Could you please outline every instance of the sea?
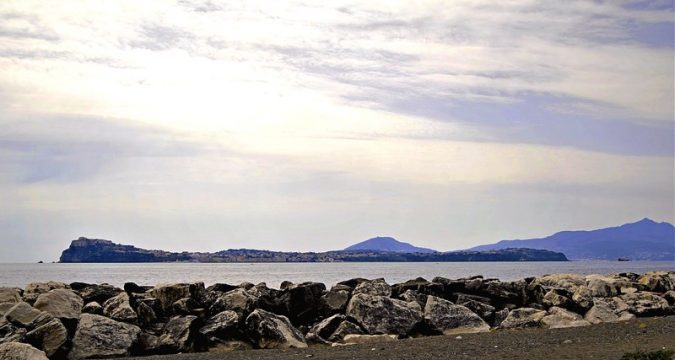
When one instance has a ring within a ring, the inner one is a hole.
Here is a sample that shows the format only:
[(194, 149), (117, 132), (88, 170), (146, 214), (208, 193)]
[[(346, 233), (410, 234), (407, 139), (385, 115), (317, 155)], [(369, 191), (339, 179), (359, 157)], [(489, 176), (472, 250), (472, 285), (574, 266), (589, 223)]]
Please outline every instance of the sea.
[(284, 280), (296, 283), (308, 281), (321, 282), (329, 287), (341, 281), (358, 277), (370, 279), (381, 278), (392, 284), (420, 277), (430, 280), (437, 276), (453, 279), (477, 275), (508, 281), (554, 273), (605, 274), (624, 272), (641, 273), (660, 270), (675, 271), (675, 261), (593, 261), (545, 262), (443, 262), (439, 263), (427, 262), (420, 263), (404, 262), (400, 263), (384, 262), (338, 263), (58, 263), (28, 264), (8, 263), (0, 264), (0, 287), (23, 287), (32, 282), (58, 281), (63, 282), (107, 283), (121, 287), (126, 282), (133, 282), (142, 285), (154, 285), (164, 283), (195, 282), (204, 282), (206, 286), (216, 283), (238, 284), (246, 281), (256, 284), (262, 282), (277, 289)]

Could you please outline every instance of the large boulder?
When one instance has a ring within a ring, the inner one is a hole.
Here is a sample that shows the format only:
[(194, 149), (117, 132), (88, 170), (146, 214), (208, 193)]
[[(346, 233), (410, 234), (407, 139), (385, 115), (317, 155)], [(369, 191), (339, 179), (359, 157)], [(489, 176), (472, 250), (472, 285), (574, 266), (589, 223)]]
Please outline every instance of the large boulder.
[(80, 286), (76, 292), (82, 297), (85, 303), (88, 303), (94, 301), (100, 304), (104, 303), (109, 299), (114, 297), (123, 292), (121, 289), (105, 283), (103, 284), (84, 284), (84, 286)]
[(629, 311), (639, 317), (671, 315), (673, 311), (667, 300), (653, 293), (647, 292), (641, 292), (637, 293), (632, 293), (619, 296), (619, 298), (625, 302), (628, 307), (628, 311)]
[(391, 334), (404, 335), (409, 333), (421, 322), (423, 317), (420, 306), (414, 302), (408, 302), (383, 296), (377, 296), (365, 294), (355, 294), (351, 299), (346, 310), (346, 315), (355, 319), (369, 334)]
[(0, 359), (7, 360), (49, 360), (44, 352), (37, 349), (28, 344), (21, 343), (17, 342), (8, 342), (0, 345)]
[(615, 297), (613, 298), (593, 298), (594, 306), (585, 314), (584, 319), (593, 324), (605, 322), (614, 322), (630, 320), (636, 317), (629, 312), (629, 307), (621, 298)]
[(346, 336), (353, 335), (360, 335), (364, 334), (363, 329), (359, 326), (348, 320), (345, 320), (340, 323), (327, 340), (332, 343), (344, 340)]
[(585, 326), (591, 325), (591, 323), (586, 320), (580, 315), (571, 311), (558, 307), (553, 306), (548, 310), (548, 314), (542, 318), (541, 322), (545, 327), (552, 328), (563, 328)]
[(39, 310), (34, 308), (24, 301), (17, 303), (5, 313), (5, 318), (10, 322), (16, 325), (23, 327), (27, 327), (34, 321), (35, 321), (42, 312)]
[(301, 332), (292, 325), (287, 317), (271, 313), (261, 309), (257, 309), (246, 318), (245, 323), (251, 337), (258, 348), (263, 348), (267, 349), (274, 348), (301, 348), (308, 347)]
[(206, 294), (206, 290), (202, 282), (197, 283), (159, 284), (150, 291), (151, 296), (158, 300), (159, 307), (164, 314), (170, 314), (174, 303), (183, 298), (191, 298), (199, 303), (203, 302)]
[(37, 348), (43, 350), (48, 357), (51, 357), (57, 353), (66, 342), (68, 337), (68, 333), (66, 328), (59, 319), (53, 319), (52, 320), (28, 332), (26, 336), (27, 341)]
[(310, 282), (304, 282), (306, 283), (294, 284), (287, 286), (282, 297), (285, 309), (284, 313), (287, 314), (292, 323), (298, 325), (308, 325), (313, 323), (318, 317), (321, 306), (321, 297), (326, 289), (324, 283)]
[(382, 277), (378, 279), (370, 280), (360, 282), (354, 289), (352, 295), (363, 294), (378, 296), (385, 296), (387, 297), (392, 295), (392, 288), (386, 282)]
[(244, 288), (237, 288), (219, 296), (210, 308), (210, 313), (215, 314), (227, 310), (235, 311), (242, 318), (246, 316), (255, 309), (258, 301), (257, 297), (249, 293)]
[(21, 290), (17, 288), (4, 287), (0, 287), (0, 303), (14, 303), (18, 302), (22, 300), (21, 295)]
[(424, 311), (424, 320), (434, 329), (447, 335), (459, 333), (472, 333), (489, 331), (490, 327), (482, 318), (464, 306), (460, 305), (456, 305), (444, 299), (433, 296), (428, 296)]
[(586, 280), (584, 276), (577, 274), (561, 273), (559, 274), (551, 274), (545, 275), (535, 279), (534, 281), (538, 283), (547, 287), (564, 289), (573, 292), (579, 286), (586, 286)]
[(67, 320), (74, 320), (79, 319), (84, 304), (81, 297), (71, 290), (65, 289), (55, 289), (46, 293), (39, 295), (34, 305), (35, 308), (49, 313), (56, 318)]
[(140, 302), (136, 308), (136, 312), (138, 317), (138, 321), (141, 326), (146, 327), (156, 322), (157, 318), (156, 314), (153, 308), (144, 302)]
[(103, 307), (103, 314), (112, 319), (133, 324), (137, 324), (138, 320), (138, 315), (131, 306), (129, 301), (129, 297), (126, 292), (122, 292), (104, 302)]
[(240, 321), (239, 313), (229, 310), (225, 310), (213, 316), (207, 320), (203, 327), (199, 328), (199, 333), (206, 338), (231, 339), (240, 333), (238, 329)]
[(103, 315), (103, 308), (98, 302), (92, 301), (93, 302), (86, 303), (82, 309), (82, 312), (85, 313), (100, 315)]
[(577, 308), (586, 311), (593, 306), (593, 296), (591, 291), (586, 285), (582, 285), (577, 287), (572, 296), (572, 300)]
[(325, 319), (314, 325), (309, 331), (306, 336), (306, 340), (309, 342), (323, 344), (327, 344), (330, 342), (326, 339), (329, 339), (337, 328), (342, 322), (346, 320), (345, 316), (341, 314), (336, 314)]
[(192, 315), (186, 316), (176, 316), (171, 318), (165, 325), (159, 338), (159, 345), (164, 353), (189, 352), (198, 349), (200, 344), (197, 341), (197, 336), (200, 323), (199, 318)]
[(509, 313), (505, 320), (500, 324), (500, 328), (514, 328), (535, 327), (539, 327), (541, 324), (541, 320), (546, 316), (547, 312), (543, 310), (540, 310), (532, 308), (519, 308), (511, 311)]
[(490, 321), (493, 319), (495, 310), (497, 310), (493, 306), (480, 302), (470, 299), (463, 299), (463, 301), (456, 304), (461, 305), (467, 308), (479, 316), (486, 321)]
[(587, 286), (593, 297), (613, 297), (619, 295), (619, 288), (614, 282), (610, 281), (606, 278), (596, 277), (598, 278), (591, 278), (588, 282)]
[(138, 343), (141, 332), (140, 328), (134, 325), (116, 321), (99, 315), (86, 314), (82, 314), (79, 321), (75, 335), (72, 341), (72, 348), (68, 355), (69, 359), (83, 359), (113, 357), (120, 357), (133, 355), (134, 348)]
[(671, 290), (675, 290), (675, 272), (657, 271), (659, 272), (649, 272), (644, 274), (638, 278), (637, 282), (648, 290), (658, 292), (665, 292)]
[(65, 283), (53, 281), (47, 282), (36, 282), (28, 284), (25, 289), (23, 295), (23, 300), (29, 303), (33, 304), (37, 299), (40, 294), (46, 293), (54, 289), (63, 289), (67, 288)]
[(543, 304), (549, 307), (555, 307), (572, 308), (574, 305), (573, 301), (570, 298), (571, 296), (567, 290), (555, 288), (548, 291), (544, 296), (542, 300)]
[(320, 301), (320, 305), (323, 313), (327, 315), (332, 315), (337, 313), (341, 313), (345, 311), (347, 304), (349, 300), (349, 292), (345, 290), (332, 290), (332, 289), (321, 296)]

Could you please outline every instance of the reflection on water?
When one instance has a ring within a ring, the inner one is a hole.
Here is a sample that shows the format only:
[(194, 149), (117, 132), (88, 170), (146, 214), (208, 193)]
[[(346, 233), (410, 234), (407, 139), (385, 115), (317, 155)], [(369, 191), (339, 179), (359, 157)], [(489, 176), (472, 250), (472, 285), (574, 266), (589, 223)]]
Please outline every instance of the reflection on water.
[(52, 280), (66, 282), (80, 281), (90, 283), (99, 283), (106, 282), (120, 287), (125, 282), (131, 281), (143, 285), (153, 285), (158, 283), (203, 281), (207, 286), (217, 282), (236, 284), (246, 281), (255, 283), (265, 282), (272, 287), (278, 287), (282, 281), (288, 280), (293, 282), (314, 281), (322, 282), (329, 286), (339, 281), (355, 277), (374, 278), (384, 277), (388, 283), (400, 282), (418, 277), (423, 277), (429, 280), (436, 276), (455, 278), (476, 275), (498, 278), (502, 280), (512, 280), (551, 273), (607, 274), (621, 272), (633, 272), (640, 273), (657, 270), (668, 270), (675, 271), (675, 261), (662, 262), (634, 261), (629, 262), (607, 261), (572, 261), (568, 262), (463, 262), (441, 263), (257, 263), (253, 264), (184, 263), (87, 264), (0, 264), (0, 286), (15, 286), (24, 287), (27, 283)]

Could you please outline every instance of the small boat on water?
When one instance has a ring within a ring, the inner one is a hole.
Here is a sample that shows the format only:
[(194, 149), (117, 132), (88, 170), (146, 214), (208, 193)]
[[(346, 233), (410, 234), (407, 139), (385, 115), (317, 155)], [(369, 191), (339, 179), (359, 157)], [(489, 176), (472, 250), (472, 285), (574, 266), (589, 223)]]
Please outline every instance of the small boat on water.
[(630, 259), (626, 257), (620, 257), (619, 256), (618, 261), (630, 261)]

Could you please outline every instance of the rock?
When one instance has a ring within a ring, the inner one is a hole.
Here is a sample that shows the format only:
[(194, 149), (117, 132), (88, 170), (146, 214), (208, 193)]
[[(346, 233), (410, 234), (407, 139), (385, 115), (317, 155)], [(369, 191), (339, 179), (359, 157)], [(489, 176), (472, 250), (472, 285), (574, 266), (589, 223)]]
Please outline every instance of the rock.
[(348, 335), (362, 335), (364, 332), (359, 326), (348, 320), (344, 320), (346, 321), (341, 322), (338, 326), (333, 332), (327, 339), (330, 342), (336, 342), (341, 341)]
[(152, 289), (154, 287), (150, 286), (140, 286), (133, 282), (126, 282), (123, 286), (124, 291), (131, 294), (132, 293), (144, 293)]
[(27, 344), (16, 342), (8, 342), (0, 345), (0, 359), (7, 360), (48, 360), (48, 359), (45, 353)]
[(399, 295), (398, 297), (402, 300), (408, 302), (415, 302), (421, 307), (419, 308), (423, 308), (426, 303), (428, 295), (419, 293), (418, 291), (414, 290), (406, 290), (406, 291)]
[(432, 296), (429, 296), (424, 309), (424, 320), (435, 330), (442, 332), (446, 335), (462, 333), (472, 333), (489, 331), (490, 327), (482, 318), (464, 306), (460, 305), (456, 305), (444, 299)]
[(230, 310), (226, 310), (215, 315), (207, 320), (204, 326), (199, 329), (199, 333), (208, 338), (231, 339), (240, 332), (238, 330), (240, 316), (235, 312)]
[(159, 340), (159, 336), (154, 335), (146, 332), (142, 332), (139, 336), (139, 342), (140, 354), (145, 355), (149, 355), (160, 354), (161, 350)]
[(112, 357), (120, 357), (133, 355), (132, 351), (139, 341), (139, 337), (141, 330), (138, 326), (116, 321), (99, 315), (85, 314), (81, 315), (72, 343), (72, 348), (68, 356), (71, 359), (82, 359)]
[(500, 325), (501, 328), (515, 328), (532, 327), (536, 327), (540, 326), (542, 318), (548, 314), (543, 310), (539, 310), (531, 308), (518, 308), (510, 311), (507, 317)]
[(25, 302), (17, 303), (10, 309), (5, 313), (5, 318), (10, 322), (14, 324), (22, 327), (26, 327), (34, 321), (35, 321), (42, 311), (36, 309), (31, 306)]
[(275, 348), (301, 348), (308, 347), (301, 332), (292, 325), (287, 317), (271, 313), (261, 309), (257, 309), (250, 314), (246, 319), (245, 323), (248, 330), (257, 347), (266, 349)]
[(137, 324), (138, 320), (138, 316), (129, 303), (129, 296), (126, 292), (122, 292), (117, 295), (107, 300), (103, 305), (103, 314), (108, 317), (115, 320), (133, 324)]
[(378, 343), (396, 341), (399, 337), (395, 335), (379, 334), (381, 335), (364, 335), (350, 334), (345, 336), (343, 342), (347, 344), (359, 344)]
[(349, 300), (349, 292), (344, 290), (330, 290), (320, 297), (320, 305), (323, 313), (327, 315), (333, 315), (331, 314), (341, 313), (345, 311), (347, 304)]
[(1, 318), (0, 319), (0, 344), (11, 342), (19, 342), (23, 341), (26, 333), (27, 333), (26, 329), (18, 327), (12, 324)]
[(369, 334), (396, 334), (404, 335), (410, 333), (422, 320), (422, 311), (418, 304), (382, 296), (375, 296), (361, 293), (352, 296), (346, 310), (346, 315), (351, 317), (357, 321)]
[(103, 313), (103, 307), (97, 302), (93, 301), (84, 305), (83, 309), (82, 307), (82, 312), (85, 313), (93, 314), (98, 315), (102, 315)]
[(586, 280), (583, 275), (575, 274), (568, 274), (563, 273), (559, 274), (553, 274), (545, 275), (541, 277), (534, 280), (540, 284), (548, 287), (565, 289), (571, 292), (575, 291), (577, 287), (586, 285)]
[(25, 289), (23, 294), (23, 298), (27, 303), (32, 304), (36, 301), (39, 295), (46, 293), (54, 289), (66, 289), (67, 287), (65, 283), (53, 281), (48, 282), (37, 282), (28, 284)]
[(665, 299), (666, 299), (671, 306), (675, 306), (675, 291), (671, 290), (669, 291), (668, 291), (661, 296)]
[(218, 297), (211, 307), (210, 309), (210, 313), (218, 313), (226, 310), (230, 310), (236, 312), (243, 318), (254, 310), (259, 299), (242, 288), (237, 288)]
[(0, 287), (0, 303), (16, 303), (22, 301), (21, 294), (21, 290), (16, 288)]
[(613, 298), (593, 298), (594, 306), (585, 314), (584, 319), (593, 324), (605, 322), (614, 322), (630, 320), (636, 317), (629, 312), (629, 307), (623, 300), (617, 297)]
[(68, 333), (66, 327), (62, 324), (60, 320), (54, 318), (50, 321), (32, 330), (25, 335), (28, 342), (37, 348), (43, 350), (48, 357), (51, 357), (57, 353), (66, 342), (68, 337)]
[(308, 325), (314, 323), (319, 314), (319, 310), (322, 305), (320, 299), (326, 289), (324, 283), (311, 282), (289, 285), (285, 290), (282, 302), (285, 308), (285, 313), (293, 324), (300, 325)]
[(351, 292), (359, 283), (370, 280), (363, 278), (354, 278), (344, 281), (339, 282), (335, 285), (338, 286), (344, 286), (348, 287)]
[(217, 283), (213, 285), (212, 285), (207, 288), (207, 292), (220, 292), (225, 293), (235, 289), (239, 287), (238, 285), (233, 285), (222, 283)]
[(649, 292), (642, 292), (638, 293), (632, 293), (619, 296), (619, 298), (625, 302), (629, 309), (627, 310), (638, 317), (672, 315), (673, 314), (673, 310), (666, 299)]
[(200, 324), (198, 318), (192, 315), (186, 316), (176, 316), (171, 318), (164, 327), (162, 333), (159, 337), (159, 345), (163, 353), (191, 352), (200, 346), (195, 342)]
[(647, 289), (651, 291), (660, 292), (665, 292), (671, 290), (675, 290), (675, 273), (671, 273), (663, 271), (659, 271), (657, 272), (649, 272), (644, 274), (638, 278), (637, 282), (642, 285)]
[(487, 295), (489, 298), (487, 303), (497, 306), (502, 306), (506, 304), (525, 304), (526, 292), (527, 284), (522, 280), (519, 281), (507, 282), (492, 281), (488, 282), (483, 281), (483, 285), (480, 291), (483, 295)]
[(309, 331), (306, 336), (306, 340), (309, 342), (321, 344), (329, 344), (328, 340), (333, 334), (339, 325), (346, 320), (345, 316), (341, 314), (336, 314), (321, 321), (313, 326)]
[(174, 303), (183, 298), (191, 298), (200, 304), (204, 300), (206, 291), (202, 282), (189, 284), (185, 283), (175, 284), (167, 284), (159, 285), (150, 290), (150, 293), (159, 303), (160, 310), (165, 314), (170, 314)]
[(578, 287), (575, 291), (572, 296), (572, 300), (580, 310), (586, 311), (593, 306), (593, 296), (591, 291), (584, 285)]
[(503, 321), (507, 318), (510, 311), (506, 308), (494, 312), (494, 316), (491, 325), (495, 328), (499, 327)]
[(207, 352), (225, 352), (236, 351), (249, 350), (253, 348), (252, 345), (246, 342), (238, 340), (229, 340), (225, 341), (219, 341), (210, 345)]
[(83, 306), (83, 300), (75, 293), (71, 290), (65, 289), (55, 289), (40, 295), (37, 299), (34, 305), (35, 308), (49, 313), (53, 316), (60, 319), (79, 319)]
[(200, 305), (194, 300), (191, 298), (183, 298), (176, 301), (172, 306), (172, 313), (178, 315), (186, 315), (195, 314), (195, 310), (199, 308)]
[(584, 320), (582, 316), (578, 314), (562, 308), (554, 306), (548, 310), (548, 314), (542, 318), (541, 323), (545, 326), (549, 328), (563, 328), (585, 326), (591, 325), (591, 323), (586, 320)]
[(84, 301), (86, 303), (94, 301), (100, 304), (104, 304), (107, 300), (118, 295), (124, 291), (111, 285), (107, 284), (87, 284), (78, 291), (77, 291)]
[(599, 278), (593, 278), (589, 280), (587, 286), (593, 297), (613, 297), (618, 295), (619, 291), (618, 287), (614, 284), (610, 282), (605, 279)]
[(0, 303), (0, 320), (4, 315), (4, 314), (16, 304), (15, 302), (3, 302), (5, 303)]
[(568, 292), (562, 289), (551, 289), (544, 295), (543, 300), (543, 304), (549, 307), (556, 307), (569, 308), (573, 307), (574, 303), (570, 298)]
[(239, 288), (243, 288), (244, 290), (248, 290), (255, 286), (254, 284), (245, 281), (245, 282), (240, 283), (238, 286)]
[(491, 303), (491, 299), (483, 296), (474, 295), (461, 293), (456, 293), (455, 299), (455, 303), (463, 303), (467, 302), (471, 300), (479, 302), (488, 305), (492, 304)]
[(152, 307), (141, 301), (138, 305), (136, 310), (139, 324), (146, 327), (156, 322), (157, 318), (155, 313)]
[(392, 295), (392, 290), (390, 286), (386, 283), (384, 279), (380, 278), (379, 279), (363, 281), (359, 283), (354, 289), (352, 295), (360, 294), (364, 294), (376, 296), (384, 296), (388, 297)]
[(496, 308), (490, 305), (473, 300), (469, 299), (465, 299), (461, 302), (458, 302), (458, 305), (464, 306), (479, 316), (486, 321), (491, 321), (493, 317)]

